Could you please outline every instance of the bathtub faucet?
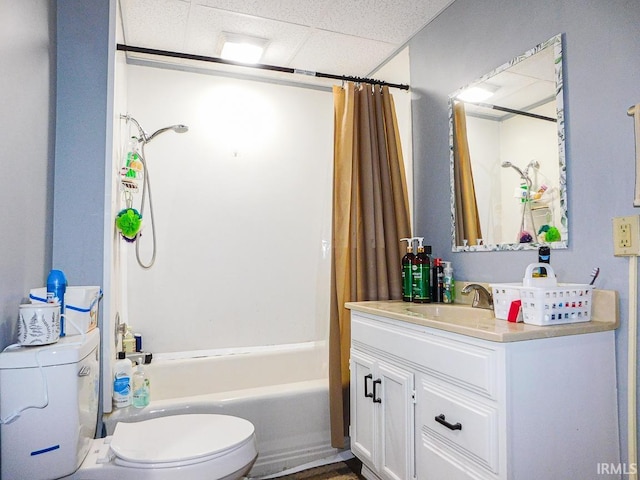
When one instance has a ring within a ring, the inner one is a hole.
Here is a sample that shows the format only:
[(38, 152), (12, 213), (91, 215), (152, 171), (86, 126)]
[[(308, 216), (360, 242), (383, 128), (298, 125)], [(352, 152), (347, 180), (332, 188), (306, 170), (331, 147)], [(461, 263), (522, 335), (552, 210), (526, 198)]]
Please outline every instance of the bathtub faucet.
[(126, 352), (126, 358), (138, 364), (147, 364), (151, 363), (152, 359), (152, 353), (148, 352)]

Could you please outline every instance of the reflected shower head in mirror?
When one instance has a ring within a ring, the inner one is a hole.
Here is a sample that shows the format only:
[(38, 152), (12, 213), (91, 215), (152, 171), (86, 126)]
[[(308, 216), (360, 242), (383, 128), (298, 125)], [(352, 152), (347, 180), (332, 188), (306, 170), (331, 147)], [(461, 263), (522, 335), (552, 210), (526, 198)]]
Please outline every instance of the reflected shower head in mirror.
[(526, 174), (518, 167), (514, 165), (510, 162), (509, 161), (505, 161), (500, 165), (504, 168), (512, 168), (516, 170), (523, 179), (527, 180), (528, 178)]
[(522, 179), (528, 182), (530, 182), (529, 172), (530, 168), (539, 169), (539, 161), (535, 160), (531, 160), (524, 171), (507, 160), (500, 165), (504, 168), (512, 168), (518, 172)]

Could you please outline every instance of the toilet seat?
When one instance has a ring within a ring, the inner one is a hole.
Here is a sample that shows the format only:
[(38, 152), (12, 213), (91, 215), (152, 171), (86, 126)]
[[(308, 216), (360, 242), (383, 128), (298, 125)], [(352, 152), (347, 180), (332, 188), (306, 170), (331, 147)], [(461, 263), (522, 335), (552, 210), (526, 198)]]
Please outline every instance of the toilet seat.
[(134, 468), (160, 468), (179, 467), (212, 460), (217, 457), (225, 456), (253, 441), (255, 427), (247, 420), (226, 415), (208, 414), (188, 414), (163, 417), (139, 422), (117, 424), (109, 446), (115, 457), (114, 464)]

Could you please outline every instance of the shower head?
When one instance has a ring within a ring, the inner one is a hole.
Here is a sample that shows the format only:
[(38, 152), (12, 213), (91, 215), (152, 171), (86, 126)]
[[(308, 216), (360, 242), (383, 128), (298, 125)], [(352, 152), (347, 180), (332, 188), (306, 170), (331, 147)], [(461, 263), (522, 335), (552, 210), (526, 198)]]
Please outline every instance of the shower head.
[(134, 123), (138, 129), (139, 133), (138, 142), (141, 142), (145, 144), (150, 142), (154, 138), (159, 135), (169, 130), (172, 130), (177, 133), (184, 133), (188, 131), (188, 126), (181, 124), (179, 124), (159, 129), (149, 136), (141, 126), (139, 122), (129, 114), (125, 115), (121, 114), (119, 118), (124, 119), (128, 122), (130, 121)]
[(528, 178), (526, 174), (518, 167), (514, 165), (510, 162), (509, 161), (505, 161), (500, 165), (504, 168), (512, 168), (516, 170), (520, 175), (523, 179), (527, 180)]
[(181, 124), (171, 126), (162, 128), (156, 131), (145, 139), (145, 143), (149, 143), (152, 139), (161, 134), (167, 131), (172, 130), (177, 133), (184, 133), (188, 131), (188, 126)]

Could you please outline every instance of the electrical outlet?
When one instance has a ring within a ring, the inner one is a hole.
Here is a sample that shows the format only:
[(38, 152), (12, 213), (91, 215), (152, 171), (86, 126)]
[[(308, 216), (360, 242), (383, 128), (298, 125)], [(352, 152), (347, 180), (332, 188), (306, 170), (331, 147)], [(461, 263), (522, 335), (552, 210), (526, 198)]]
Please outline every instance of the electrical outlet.
[(613, 230), (614, 256), (640, 256), (640, 217), (637, 215), (622, 217), (613, 217)]

